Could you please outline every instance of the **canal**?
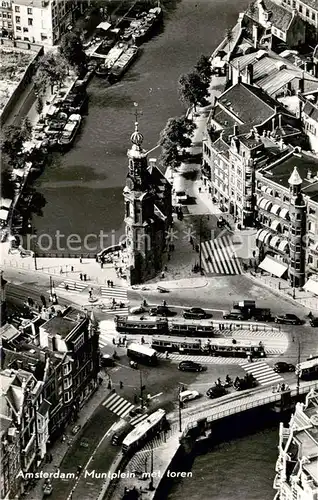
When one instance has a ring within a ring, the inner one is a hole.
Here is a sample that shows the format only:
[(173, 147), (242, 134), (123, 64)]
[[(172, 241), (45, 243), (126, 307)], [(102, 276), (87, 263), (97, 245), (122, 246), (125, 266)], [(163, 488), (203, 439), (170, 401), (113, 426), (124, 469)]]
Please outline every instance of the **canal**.
[[(102, 231), (110, 236), (103, 241), (106, 246), (123, 234), (123, 208), (122, 191), (127, 169), (127, 159), (126, 155), (134, 125), (134, 101), (139, 104), (138, 109), (142, 114), (139, 118), (141, 131), (144, 135), (144, 147), (149, 149), (158, 143), (159, 134), (169, 117), (181, 115), (186, 110), (178, 100), (177, 85), (180, 74), (190, 72), (201, 54), (210, 54), (221, 40), (227, 27), (235, 23), (238, 13), (248, 5), (246, 0), (164, 0), (164, 25), (160, 33), (143, 45), (141, 55), (118, 84), (108, 88), (104, 79), (94, 78), (89, 87), (89, 114), (85, 119), (72, 150), (62, 156), (58, 155), (36, 183), (37, 190), (44, 195), (47, 203), (43, 211), (43, 217), (35, 217), (33, 222), (38, 236), (49, 233), (53, 244), (48, 250), (56, 250), (56, 232), (66, 236), (59, 239), (62, 245), (68, 235), (76, 233), (83, 243), (85, 236), (91, 233), (97, 235)], [(46, 245), (48, 239), (42, 238)], [(92, 247), (92, 240), (87, 240)]]

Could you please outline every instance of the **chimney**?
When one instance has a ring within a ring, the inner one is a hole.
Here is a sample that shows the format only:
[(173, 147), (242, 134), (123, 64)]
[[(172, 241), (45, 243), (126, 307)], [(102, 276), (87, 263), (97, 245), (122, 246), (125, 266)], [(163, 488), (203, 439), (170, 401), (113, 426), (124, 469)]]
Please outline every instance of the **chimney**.
[(258, 45), (258, 29), (257, 25), (254, 25), (253, 23), (252, 35), (254, 48), (256, 49)]
[(233, 128), (233, 132), (234, 136), (237, 136), (238, 132), (238, 125), (236, 124), (234, 124)]
[(149, 166), (153, 167), (151, 168), (156, 167), (157, 159), (155, 158), (149, 158), (148, 163), (149, 161)]
[(282, 151), (284, 148), (284, 142), (282, 137), (279, 142), (279, 146)]
[(275, 117), (273, 117), (272, 120), (272, 131), (274, 134), (275, 128)]
[(299, 81), (299, 92), (302, 93), (304, 92), (304, 73), (302, 70), (302, 75)]
[(248, 63), (246, 71), (247, 83), (251, 85), (253, 84), (253, 65)]
[(282, 117), (280, 113), (278, 116), (278, 126), (280, 130), (282, 127)]
[(307, 175), (307, 180), (310, 180), (312, 177), (312, 171), (309, 169), (308, 168)]

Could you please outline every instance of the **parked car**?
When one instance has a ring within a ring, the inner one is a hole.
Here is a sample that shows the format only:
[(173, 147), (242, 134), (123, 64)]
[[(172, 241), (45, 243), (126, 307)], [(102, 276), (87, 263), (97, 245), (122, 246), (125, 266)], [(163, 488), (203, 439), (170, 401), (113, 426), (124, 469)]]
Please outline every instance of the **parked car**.
[(310, 326), (314, 327), (318, 327), (318, 317), (312, 317), (309, 322), (310, 324)]
[(147, 312), (147, 309), (143, 306), (137, 306), (130, 308), (129, 311), (130, 314), (143, 314)]
[(102, 367), (113, 367), (115, 364), (113, 357), (109, 354), (103, 354), (100, 359), (100, 363)]
[(150, 312), (150, 316), (174, 316), (175, 314), (175, 313), (165, 306), (158, 306), (156, 307), (151, 309)]
[(81, 425), (79, 424), (77, 425), (75, 425), (72, 429), (72, 434), (75, 435), (78, 433), (81, 428)]
[(191, 361), (183, 361), (179, 364), (178, 369), (181, 371), (197, 371), (195, 372), (203, 371), (204, 369), (203, 365), (200, 365), (202, 364)]
[(197, 308), (193, 307), (195, 308), (185, 309), (183, 312), (183, 317), (186, 319), (203, 319), (212, 317), (212, 315), (207, 313), (201, 308)]
[(199, 396), (200, 398), (200, 393), (198, 391), (192, 390), (188, 390), (180, 392), (179, 397), (179, 399), (181, 403), (192, 400), (197, 399)]
[(276, 364), (275, 362), (274, 368), (273, 366), (274, 371), (278, 373), (291, 372), (295, 371), (295, 366), (286, 362), (277, 362)]
[(277, 323), (286, 324), (299, 325), (302, 323), (300, 319), (294, 314), (285, 314), (281, 315), (277, 315), (275, 318), (275, 322)]
[(212, 399), (220, 397), (226, 394), (227, 394), (227, 392), (223, 385), (216, 385), (208, 389), (208, 390), (206, 394), (208, 397)]
[(244, 315), (243, 314), (240, 310), (230, 310), (232, 311), (224, 312), (223, 314), (223, 318), (229, 320), (236, 320), (241, 321), (245, 319)]
[(176, 199), (177, 199), (177, 203), (184, 203), (188, 200), (188, 196), (185, 191), (179, 191), (175, 193)]

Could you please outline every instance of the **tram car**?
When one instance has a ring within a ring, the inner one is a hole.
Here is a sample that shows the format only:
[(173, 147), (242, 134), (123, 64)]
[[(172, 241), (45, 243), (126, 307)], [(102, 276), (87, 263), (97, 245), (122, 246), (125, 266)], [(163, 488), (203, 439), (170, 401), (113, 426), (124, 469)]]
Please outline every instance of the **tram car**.
[(245, 358), (249, 356), (252, 358), (264, 358), (266, 355), (262, 342), (253, 342), (244, 340), (237, 340), (230, 338), (216, 338), (203, 342), (199, 339), (173, 337), (167, 336), (152, 336), (152, 348), (159, 352), (166, 352), (170, 353), (177, 352), (180, 354), (190, 354), (229, 357), (240, 357)]
[(114, 320), (115, 322), (117, 332), (128, 334), (154, 334), (152, 333), (161, 334), (168, 334), (168, 323), (166, 318), (162, 318), (147, 316), (142, 316), (138, 318), (135, 316), (116, 316)]
[(147, 419), (136, 425), (135, 429), (128, 434), (124, 440), (122, 444), (122, 450), (125, 455), (132, 453), (143, 446), (145, 442), (150, 440), (158, 433), (165, 428), (166, 422), (166, 413), (164, 409), (159, 409), (150, 415), (149, 415)]

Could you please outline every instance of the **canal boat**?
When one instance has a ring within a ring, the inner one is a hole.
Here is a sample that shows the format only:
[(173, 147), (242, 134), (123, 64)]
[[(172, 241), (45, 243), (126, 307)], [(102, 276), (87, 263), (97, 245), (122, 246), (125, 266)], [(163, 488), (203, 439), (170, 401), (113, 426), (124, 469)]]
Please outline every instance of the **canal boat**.
[(119, 42), (110, 50), (108, 54), (105, 58), (104, 63), (99, 66), (95, 71), (96, 75), (101, 77), (105, 77), (107, 76), (114, 65), (123, 53), (123, 52), (127, 50), (128, 45), (126, 43), (120, 42)]
[(110, 82), (116, 81), (121, 78), (121, 77), (136, 58), (139, 50), (137, 46), (130, 46), (119, 58), (113, 66), (109, 73), (109, 78)]
[(68, 121), (63, 130), (58, 140), (58, 145), (64, 147), (64, 148), (70, 146), (73, 142), (74, 140), (81, 123), (82, 117), (78, 114), (74, 114), (70, 116)]
[(150, 35), (153, 31), (158, 25), (162, 19), (162, 8), (159, 6), (150, 10), (142, 19), (140, 24), (136, 28), (132, 36), (133, 41), (137, 44), (141, 44), (148, 39)]

